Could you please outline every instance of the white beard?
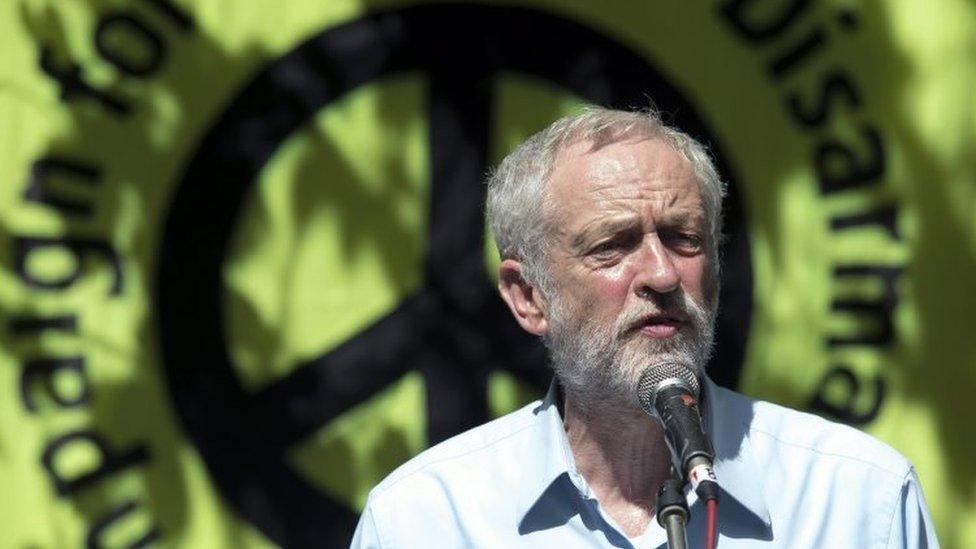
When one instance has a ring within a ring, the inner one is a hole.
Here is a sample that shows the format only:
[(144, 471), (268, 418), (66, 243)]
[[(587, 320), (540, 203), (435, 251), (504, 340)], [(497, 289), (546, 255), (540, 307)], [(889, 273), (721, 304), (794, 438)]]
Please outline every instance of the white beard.
[[(558, 296), (550, 300), (549, 329), (543, 340), (549, 350), (558, 380), (579, 411), (586, 414), (599, 408), (603, 414), (613, 408), (623, 411), (637, 410), (637, 390), (639, 381), (646, 370), (664, 361), (679, 361), (693, 366), (698, 374), (702, 374), (713, 348), (715, 307), (704, 308), (682, 293), (639, 301), (632, 309), (623, 312), (613, 326), (603, 326), (592, 320), (586, 311), (572, 311)], [(661, 312), (663, 308), (667, 312), (682, 311), (690, 320), (674, 336), (664, 339), (652, 339), (628, 329), (647, 314)]]

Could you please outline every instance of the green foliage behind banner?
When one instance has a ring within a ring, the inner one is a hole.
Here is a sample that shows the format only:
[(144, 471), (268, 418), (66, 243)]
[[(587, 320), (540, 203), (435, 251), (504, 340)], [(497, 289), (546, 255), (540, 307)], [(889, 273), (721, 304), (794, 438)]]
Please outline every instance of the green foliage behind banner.
[(975, 8), (964, 2), (697, 1), (681, 3), (550, 1), (453, 5), (395, 2), (236, 2), (176, 0), (37, 1), (0, 4), (0, 387), (0, 547), (121, 547), (142, 542), (181, 547), (248, 547), (344, 544), (369, 489), (397, 465), (437, 440), (534, 399), (547, 378), (538, 346), (517, 332), (489, 291), (497, 259), (480, 220), (480, 175), (525, 137), (595, 98), (641, 108), (654, 99), (672, 119), (709, 140), (735, 190), (719, 359), (712, 375), (744, 392), (849, 423), (886, 440), (915, 463), (945, 547), (976, 547), (976, 484), (971, 399), (976, 390), (976, 340), (968, 332), (976, 275)]

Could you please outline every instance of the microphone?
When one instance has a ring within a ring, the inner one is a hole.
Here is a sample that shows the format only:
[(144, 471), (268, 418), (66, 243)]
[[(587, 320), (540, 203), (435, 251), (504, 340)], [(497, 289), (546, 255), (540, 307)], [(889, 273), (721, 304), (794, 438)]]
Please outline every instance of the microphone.
[(718, 492), (717, 478), (713, 469), (714, 451), (702, 427), (698, 404), (699, 380), (692, 367), (688, 364), (676, 361), (666, 361), (654, 365), (643, 374), (638, 384), (637, 397), (641, 409), (662, 424), (674, 466), (682, 478), (689, 481), (701, 500), (717, 500)]

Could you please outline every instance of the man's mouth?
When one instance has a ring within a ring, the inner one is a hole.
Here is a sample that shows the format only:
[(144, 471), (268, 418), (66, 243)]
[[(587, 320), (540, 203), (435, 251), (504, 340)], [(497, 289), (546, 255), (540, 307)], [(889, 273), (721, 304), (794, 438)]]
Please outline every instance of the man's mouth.
[(657, 339), (661, 339), (674, 336), (688, 321), (678, 314), (654, 314), (643, 317), (635, 324), (635, 329), (646, 337)]

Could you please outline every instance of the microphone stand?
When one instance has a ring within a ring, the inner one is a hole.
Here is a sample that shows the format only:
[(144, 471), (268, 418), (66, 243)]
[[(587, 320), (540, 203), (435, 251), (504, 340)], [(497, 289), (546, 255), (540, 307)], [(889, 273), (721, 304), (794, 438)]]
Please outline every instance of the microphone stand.
[(687, 549), (687, 541), (685, 527), (690, 517), (690, 512), (682, 488), (682, 481), (673, 478), (663, 481), (657, 492), (656, 515), (658, 523), (666, 530), (668, 549)]

